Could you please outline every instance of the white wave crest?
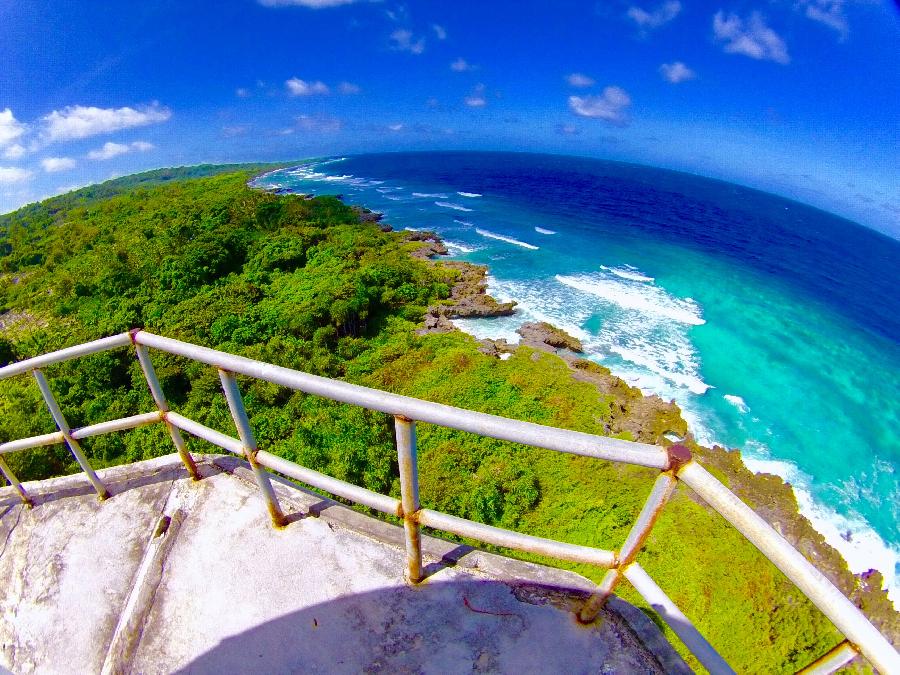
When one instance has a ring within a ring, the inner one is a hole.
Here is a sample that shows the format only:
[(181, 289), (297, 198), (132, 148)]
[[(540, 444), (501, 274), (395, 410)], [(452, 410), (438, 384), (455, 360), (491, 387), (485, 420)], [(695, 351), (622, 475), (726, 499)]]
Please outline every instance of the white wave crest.
[(479, 249), (459, 242), (448, 240), (444, 240), (444, 243), (448, 249), (452, 254), (469, 254)]
[(630, 265), (625, 265), (621, 267), (609, 267), (601, 264), (601, 269), (608, 271), (614, 275), (628, 280), (647, 283), (655, 280), (654, 278), (643, 274), (635, 267)]
[(453, 222), (469, 227), (474, 227), (474, 223), (469, 222), (464, 220), (454, 218)]
[(727, 402), (736, 408), (742, 413), (746, 413), (749, 412), (749, 408), (742, 397), (736, 395), (728, 394), (724, 394), (723, 397)]
[(551, 230), (544, 228), (536, 226), (535, 225), (534, 230), (538, 233), (546, 235), (553, 235), (557, 233), (556, 231)]
[(439, 207), (451, 209), (464, 212), (470, 212), (474, 210), (451, 202), (435, 201), (434, 204)]
[(900, 579), (897, 574), (900, 569), (900, 548), (889, 545), (862, 517), (842, 515), (830, 507), (815, 500), (810, 489), (811, 478), (791, 462), (771, 459), (766, 445), (750, 441), (746, 444), (742, 454), (743, 463), (752, 471), (778, 475), (792, 486), (797, 499), (799, 510), (832, 547), (838, 550), (853, 573), (860, 574), (874, 568), (881, 572), (884, 577), (884, 586), (892, 603), (897, 607), (900, 602)]
[(412, 195), (414, 197), (421, 198), (442, 199), (446, 199), (449, 195), (438, 193), (431, 193), (413, 192)]
[(692, 325), (702, 325), (706, 321), (701, 317), (700, 309), (696, 302), (674, 298), (662, 289), (650, 285), (635, 286), (592, 275), (578, 275), (574, 276), (556, 275), (556, 280), (565, 285), (596, 297), (605, 302), (617, 305), (622, 308), (662, 317), (681, 323)]
[(502, 235), (479, 228), (476, 228), (476, 232), (481, 236), (505, 242), (531, 250), (539, 250), (539, 247), (516, 239), (514, 238)]
[(482, 197), (482, 195), (478, 193), (474, 193), (461, 191), (459, 191), (456, 193), (460, 196), (468, 198), (477, 198)]
[(686, 388), (694, 394), (701, 395), (712, 387), (696, 375), (690, 372), (680, 372), (659, 367), (659, 360), (650, 354), (641, 350), (630, 349), (619, 345), (610, 345), (609, 350), (625, 360), (648, 369), (655, 373), (664, 380), (678, 387)]

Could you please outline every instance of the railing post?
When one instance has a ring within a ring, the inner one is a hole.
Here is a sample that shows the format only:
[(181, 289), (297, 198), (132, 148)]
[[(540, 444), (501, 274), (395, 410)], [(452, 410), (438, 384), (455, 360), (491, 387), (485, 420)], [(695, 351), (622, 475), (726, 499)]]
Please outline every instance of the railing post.
[(286, 523), (285, 518), (273, 489), (268, 473), (257, 462), (256, 455), (258, 448), (234, 374), (223, 369), (219, 369), (220, 378), (229, 408), (243, 446), (247, 460), (250, 464), (265, 501), (273, 523), (277, 527), (283, 527)]
[(82, 450), (78, 441), (71, 436), (71, 430), (56, 401), (42, 372), (38, 369), (33, 369), (33, 374), (47, 406), (59, 430), (62, 434), (68, 447), (93, 486), (101, 501), (109, 498), (110, 494), (90, 465)]
[(651, 492), (617, 556), (615, 567), (607, 571), (598, 587), (582, 608), (578, 616), (579, 622), (588, 623), (595, 619), (622, 578), (625, 568), (633, 562), (650, 533), (658, 517), (674, 490), (677, 480), (674, 473), (691, 458), (690, 451), (683, 446), (676, 445), (669, 448), (669, 467), (657, 477)]
[(423, 577), (421, 546), (421, 529), (417, 519), (417, 513), (420, 509), (417, 460), (415, 422), (401, 416), (395, 416), (395, 426), (401, 489), (401, 500), (406, 541), (407, 561), (407, 575), (410, 583), (418, 583)]
[(183, 437), (178, 429), (167, 420), (165, 415), (170, 409), (146, 347), (135, 343), (136, 353), (153, 399), (162, 415), (176, 449), (192, 479), (199, 480), (200, 476), (195, 463), (187, 448)]
[(19, 494), (23, 504), (30, 508), (33, 506), (33, 502), (28, 495), (15, 475), (2, 457), (0, 455), (0, 471), (11, 485), (14, 487)]

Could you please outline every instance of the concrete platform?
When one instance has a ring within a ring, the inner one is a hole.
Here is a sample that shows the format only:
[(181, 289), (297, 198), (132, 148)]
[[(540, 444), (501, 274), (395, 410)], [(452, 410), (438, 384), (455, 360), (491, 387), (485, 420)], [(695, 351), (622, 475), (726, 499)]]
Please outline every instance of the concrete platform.
[(282, 480), (275, 487), (290, 524), (281, 530), (272, 528), (247, 465), (233, 457), (209, 456), (200, 463), (204, 480), (192, 482), (175, 455), (99, 472), (114, 496), (99, 503), (82, 475), (26, 484), (37, 505), (25, 509), (9, 487), (0, 492), (0, 664), (14, 673), (232, 673), (346, 673), (369, 672), (430, 673), (512, 672), (623, 673), (690, 672), (645, 614), (615, 597), (596, 624), (586, 627), (575, 622), (574, 612), (591, 583), (572, 573), (517, 561), (434, 538), (423, 538), (428, 578), (415, 588), (404, 582), (403, 529), (355, 512)]

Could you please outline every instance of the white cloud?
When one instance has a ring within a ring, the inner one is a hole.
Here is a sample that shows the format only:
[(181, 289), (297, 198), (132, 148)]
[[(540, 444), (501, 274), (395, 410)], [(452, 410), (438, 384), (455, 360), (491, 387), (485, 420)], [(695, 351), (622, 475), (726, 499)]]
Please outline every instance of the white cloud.
[(64, 157), (49, 157), (42, 159), (40, 163), (45, 172), (50, 173), (65, 171), (74, 168), (77, 164), (75, 159)]
[(339, 83), (338, 88), (339, 92), (343, 94), (356, 94), (360, 93), (361, 89), (357, 84), (345, 81)]
[(464, 99), (466, 105), (470, 107), (477, 108), (485, 107), (487, 103), (485, 95), (485, 86), (482, 84), (477, 84), (474, 88), (471, 94)]
[(128, 145), (111, 142), (106, 142), (102, 148), (88, 152), (88, 158), (94, 160), (108, 160), (120, 155), (128, 153), (130, 149)]
[(286, 81), (285, 84), (291, 96), (305, 96), (321, 94), (328, 94), (330, 90), (326, 84), (320, 81), (312, 81), (308, 82), (295, 77)]
[(27, 129), (26, 125), (16, 120), (10, 108), (0, 111), (0, 147), (8, 145), (23, 135)]
[(26, 148), (19, 144), (13, 144), (4, 150), (3, 155), (4, 159), (16, 160), (22, 158), (26, 153)]
[(618, 86), (607, 86), (599, 96), (570, 96), (568, 100), (570, 109), (576, 114), (580, 116), (605, 120), (613, 125), (623, 126), (628, 123), (627, 111), (631, 104), (631, 99), (627, 92)]
[(594, 79), (581, 73), (572, 73), (567, 75), (565, 79), (570, 86), (578, 88), (587, 88), (592, 86), (596, 83)]
[(0, 184), (13, 184), (25, 182), (30, 179), (33, 175), (32, 171), (16, 167), (4, 167), (0, 166)]
[(126, 154), (132, 151), (144, 152), (154, 149), (155, 145), (142, 141), (136, 141), (130, 144), (124, 144), (111, 142), (107, 142), (100, 148), (89, 152), (87, 157), (92, 160), (108, 160), (121, 155)]
[(171, 118), (171, 111), (155, 103), (139, 108), (124, 107), (116, 109), (110, 108), (106, 109), (76, 105), (67, 107), (60, 111), (54, 111), (42, 119), (45, 125), (42, 135), (49, 142), (72, 140), (109, 133), (123, 129), (164, 122)]
[(400, 123), (395, 123), (397, 124), (391, 124), (387, 127), (390, 131), (397, 132), (401, 131), (404, 127), (404, 124)]
[(433, 29), (438, 40), (446, 40), (447, 36), (447, 31), (443, 26), (436, 24), (432, 24), (432, 29)]
[(641, 29), (648, 30), (657, 28), (667, 23), (675, 18), (680, 12), (682, 8), (681, 3), (677, 0), (667, 0), (652, 11), (648, 11), (636, 6), (630, 7), (626, 13), (626, 16), (637, 24)]
[(226, 125), (222, 127), (222, 132), (224, 136), (230, 138), (244, 135), (250, 130), (250, 126), (238, 124), (239, 125)]
[(416, 38), (410, 30), (406, 29), (398, 29), (390, 34), (389, 38), (392, 44), (393, 49), (399, 51), (406, 51), (418, 55), (423, 53), (425, 49), (425, 37), (420, 37)]
[(464, 58), (459, 57), (450, 64), (450, 69), (455, 72), (467, 72), (475, 70), (476, 66), (467, 62)]
[(304, 132), (327, 133), (334, 133), (340, 131), (343, 125), (342, 121), (336, 118), (316, 116), (302, 115), (295, 118), (297, 129)]
[(787, 64), (790, 60), (785, 43), (781, 37), (765, 24), (763, 17), (757, 12), (753, 12), (746, 21), (732, 12), (727, 16), (720, 9), (713, 18), (713, 29), (715, 37), (718, 41), (724, 42), (724, 52), (740, 54), (759, 60), (771, 60), (781, 64)]
[(260, 4), (266, 7), (299, 6), (314, 9), (318, 9), (334, 7), (352, 4), (358, 0), (258, 0)]
[(841, 41), (845, 40), (849, 35), (849, 27), (844, 9), (845, 0), (801, 0), (796, 7), (804, 9), (805, 17), (823, 24), (837, 32)]
[(246, 88), (242, 88), (235, 89), (235, 94), (240, 98), (246, 98), (251, 96), (251, 92)]
[(659, 70), (664, 79), (674, 84), (696, 78), (696, 73), (682, 62), (677, 61), (672, 63), (665, 63), (660, 66)]

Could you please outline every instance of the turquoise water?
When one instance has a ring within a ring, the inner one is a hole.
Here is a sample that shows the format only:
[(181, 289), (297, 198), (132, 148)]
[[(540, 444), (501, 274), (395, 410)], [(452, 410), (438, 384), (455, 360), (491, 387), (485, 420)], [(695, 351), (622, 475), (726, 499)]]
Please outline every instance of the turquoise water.
[(900, 500), (898, 423), (900, 419), (900, 302), (896, 293), (900, 244), (848, 222), (795, 202), (721, 182), (656, 169), (582, 159), (496, 153), (421, 153), (362, 156), (307, 165), (266, 175), (258, 184), (275, 190), (344, 195), (344, 200), (380, 211), (395, 228), (431, 229), (441, 233), (454, 256), (490, 266), (489, 290), (496, 298), (520, 303), (515, 317), (458, 321), (460, 328), (476, 335), (517, 341), (516, 328), (525, 320), (546, 320), (581, 338), (590, 357), (643, 390), (679, 402), (698, 441), (741, 448), (750, 468), (779, 474), (794, 485), (802, 510), (858, 573), (874, 567), (884, 573), (895, 604), (900, 590)]

